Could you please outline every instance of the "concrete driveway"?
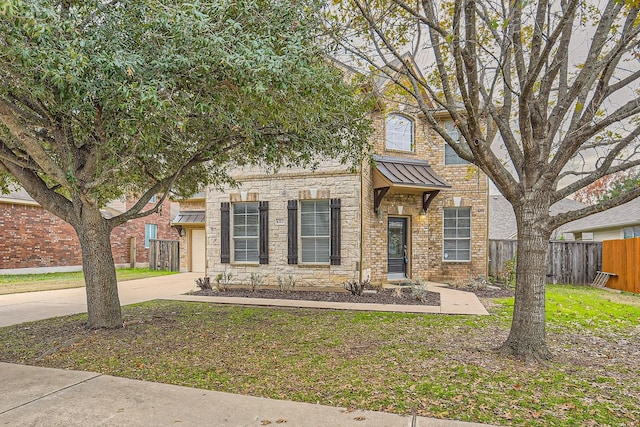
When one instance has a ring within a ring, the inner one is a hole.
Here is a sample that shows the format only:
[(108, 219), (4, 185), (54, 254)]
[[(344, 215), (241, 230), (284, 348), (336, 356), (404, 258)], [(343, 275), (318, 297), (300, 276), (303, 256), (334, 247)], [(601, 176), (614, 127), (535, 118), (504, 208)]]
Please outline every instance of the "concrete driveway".
[[(48, 318), (72, 314), (85, 313), (87, 309), (85, 287), (82, 288), (0, 295), (0, 327)], [(201, 277), (203, 273), (181, 273), (179, 274), (119, 282), (118, 287), (119, 297), (122, 305), (137, 303), (151, 300), (176, 296), (195, 289), (194, 279)]]

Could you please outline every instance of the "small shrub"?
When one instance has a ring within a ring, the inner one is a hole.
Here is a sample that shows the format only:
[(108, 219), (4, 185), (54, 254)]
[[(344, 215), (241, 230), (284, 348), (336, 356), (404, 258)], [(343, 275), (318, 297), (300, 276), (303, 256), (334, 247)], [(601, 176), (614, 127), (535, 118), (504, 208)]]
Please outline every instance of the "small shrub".
[(360, 283), (358, 280), (353, 279), (342, 283), (345, 290), (349, 291), (352, 295), (361, 296), (364, 290), (365, 289), (370, 287), (370, 283), (368, 279)]
[(424, 280), (417, 278), (416, 280), (411, 282), (411, 296), (412, 298), (424, 303), (427, 299), (427, 286)]
[(264, 282), (264, 278), (262, 274), (258, 273), (251, 273), (250, 276), (250, 283), (251, 291), (253, 292), (257, 289), (258, 289), (262, 286)]
[(283, 291), (287, 291), (292, 290), (295, 288), (296, 284), (296, 280), (294, 275), (292, 274), (287, 275), (289, 276), (279, 276), (278, 279), (278, 285), (280, 290)]
[(210, 281), (210, 277), (202, 277), (204, 278), (199, 278), (195, 280), (196, 286), (197, 286), (202, 290), (212, 290), (212, 287)]
[(486, 290), (489, 283), (485, 277), (483, 276), (478, 276), (476, 277), (472, 277), (470, 278), (469, 287), (474, 290)]
[(225, 271), (224, 273), (219, 273), (216, 277), (216, 286), (219, 291), (225, 291), (227, 290), (231, 280), (232, 276), (232, 274)]
[(515, 287), (516, 283), (517, 254), (517, 252), (513, 257), (508, 260), (504, 262), (503, 269), (497, 273), (498, 277), (498, 281), (503, 284), (510, 287)]

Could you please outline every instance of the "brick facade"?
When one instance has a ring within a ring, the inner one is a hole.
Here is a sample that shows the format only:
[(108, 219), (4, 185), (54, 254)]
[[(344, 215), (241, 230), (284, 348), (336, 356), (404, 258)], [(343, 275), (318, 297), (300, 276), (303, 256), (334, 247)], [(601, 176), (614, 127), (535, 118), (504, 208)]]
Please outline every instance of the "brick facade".
[[(363, 205), (368, 215), (369, 229), (365, 236), (369, 236), (368, 259), (364, 266), (371, 269), (372, 283), (383, 283), (387, 281), (387, 225), (389, 216), (407, 218), (409, 229), (409, 261), (407, 274), (409, 278), (448, 283), (467, 282), (471, 277), (486, 276), (488, 261), (488, 178), (473, 165), (445, 165), (444, 158), (445, 145), (443, 140), (418, 112), (404, 109), (400, 112), (415, 121), (414, 150), (410, 152), (385, 149), (385, 114), (396, 112), (402, 103), (387, 102), (386, 112), (377, 112), (372, 116), (374, 128), (374, 152), (382, 155), (412, 159), (426, 159), (437, 175), (449, 183), (452, 188), (441, 191), (431, 204), (426, 215), (420, 215), (421, 205), (421, 194), (395, 194), (391, 191), (384, 198), (380, 207), (380, 216), (373, 212), (373, 190), (366, 191)], [(443, 217), (445, 208), (454, 207), (454, 197), (460, 197), (459, 207), (471, 207), (471, 261), (453, 262), (443, 260)], [(364, 181), (371, 190), (371, 171)], [(399, 215), (398, 206), (402, 206), (403, 212)]]
[[(0, 240), (0, 270), (33, 269), (52, 269), (62, 267), (79, 267), (83, 264), (79, 242), (73, 227), (33, 202), (21, 202), (12, 203), (7, 200), (0, 202), (0, 227), (3, 231)], [(171, 229), (169, 222), (170, 201), (166, 201), (161, 215), (155, 214), (128, 222), (114, 229), (111, 236), (112, 251), (116, 265), (129, 265), (131, 253), (131, 238), (136, 237), (136, 260), (138, 266), (148, 265), (148, 249), (144, 248), (145, 224), (157, 224), (158, 238), (165, 239), (174, 239), (178, 237), (175, 229)]]

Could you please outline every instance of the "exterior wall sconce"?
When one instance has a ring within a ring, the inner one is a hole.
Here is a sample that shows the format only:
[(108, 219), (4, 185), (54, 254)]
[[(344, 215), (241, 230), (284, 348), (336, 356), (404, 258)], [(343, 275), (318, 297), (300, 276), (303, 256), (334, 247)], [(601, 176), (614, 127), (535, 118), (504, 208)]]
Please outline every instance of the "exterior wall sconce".
[(421, 209), (419, 212), (419, 216), (424, 219), (425, 218), (427, 213), (425, 209)]

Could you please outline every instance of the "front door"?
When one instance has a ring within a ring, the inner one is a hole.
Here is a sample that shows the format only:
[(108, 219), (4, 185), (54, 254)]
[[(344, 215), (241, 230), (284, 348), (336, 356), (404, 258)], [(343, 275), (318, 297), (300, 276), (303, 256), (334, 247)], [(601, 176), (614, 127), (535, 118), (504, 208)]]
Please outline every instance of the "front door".
[(191, 251), (191, 267), (190, 271), (195, 272), (205, 272), (206, 262), (205, 248), (206, 244), (206, 237), (204, 229), (193, 229), (191, 232), (191, 243), (190, 247)]
[(389, 218), (388, 223), (388, 274), (389, 278), (402, 278), (406, 277), (406, 272), (408, 260), (407, 245), (407, 218)]

